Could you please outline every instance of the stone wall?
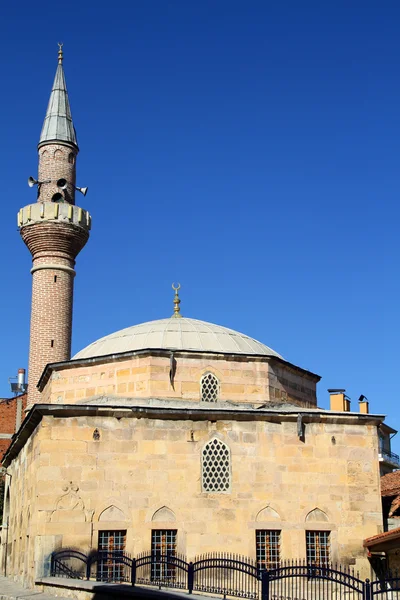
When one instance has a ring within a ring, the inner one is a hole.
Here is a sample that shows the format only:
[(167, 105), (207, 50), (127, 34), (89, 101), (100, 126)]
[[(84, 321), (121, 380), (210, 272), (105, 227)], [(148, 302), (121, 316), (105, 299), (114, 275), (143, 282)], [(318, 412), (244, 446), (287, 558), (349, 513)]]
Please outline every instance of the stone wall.
[(211, 371), (220, 381), (220, 400), (238, 402), (262, 404), (269, 401), (280, 402), (288, 402), (302, 406), (316, 406), (316, 384), (319, 378), (302, 370), (270, 358), (228, 357), (221, 355), (192, 355), (175, 352), (176, 370), (172, 386), (170, 380), (170, 352), (163, 355), (151, 354), (141, 354), (117, 361), (92, 361), (85, 365), (80, 363), (59, 368), (53, 371), (49, 381), (42, 391), (40, 402), (45, 403), (69, 404), (78, 403), (94, 396), (111, 395), (139, 398), (158, 397), (191, 400), (198, 403), (200, 399), (200, 379), (206, 373)]
[(34, 556), (35, 536), (37, 524), (36, 500), (37, 470), (39, 466), (39, 444), (36, 438), (38, 434), (34, 434), (29, 439), (10, 468), (8, 468), (5, 478), (5, 495), (4, 500), (3, 523), (1, 535), (0, 556), (0, 573), (11, 576), (23, 582), (27, 576), (32, 584), (35, 569)]
[[(127, 551), (134, 554), (150, 549), (151, 529), (178, 529), (178, 549), (192, 559), (197, 554), (209, 551), (230, 551), (255, 557), (255, 530), (260, 529), (281, 529), (281, 558), (305, 558), (305, 533), (306, 529), (331, 531), (331, 554), (334, 561), (356, 564), (363, 576), (369, 576), (369, 566), (363, 547), (363, 540), (382, 531), (376, 425), (363, 424), (354, 417), (330, 419), (328, 414), (319, 422), (306, 423), (304, 441), (298, 439), (295, 418), (257, 416), (257, 420), (215, 419), (211, 416), (197, 420), (185, 418), (129, 418), (116, 410), (115, 416), (44, 417), (28, 443), (7, 469), (12, 474), (9, 537), (13, 546), (7, 573), (20, 578), (25, 571), (33, 579), (35, 562), (37, 576), (51, 550), (59, 546), (78, 548), (85, 552), (97, 546), (98, 530), (127, 529)], [(229, 493), (209, 493), (202, 490), (201, 459), (204, 445), (215, 437), (231, 449), (231, 480)]]
[(400, 548), (399, 548), (392, 550), (387, 553), (388, 563), (388, 567), (394, 574), (394, 576), (398, 576), (398, 573), (400, 573)]

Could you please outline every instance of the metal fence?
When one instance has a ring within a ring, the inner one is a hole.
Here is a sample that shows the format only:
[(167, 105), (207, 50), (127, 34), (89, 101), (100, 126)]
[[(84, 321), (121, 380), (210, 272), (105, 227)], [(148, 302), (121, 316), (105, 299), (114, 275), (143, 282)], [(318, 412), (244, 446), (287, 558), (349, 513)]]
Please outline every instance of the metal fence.
[(170, 587), (183, 590), (188, 588), (188, 580), (191, 563), (187, 562), (185, 557), (175, 552), (164, 554), (157, 552), (151, 553), (141, 553), (134, 561), (133, 566), (135, 573), (135, 579), (132, 585), (136, 584), (149, 585), (156, 585), (160, 587)]
[(211, 553), (199, 556), (192, 562), (188, 562), (183, 555), (155, 552), (144, 553), (133, 559), (123, 551), (105, 552), (101, 551), (84, 554), (78, 551), (65, 549), (53, 553), (51, 557), (51, 576), (101, 581), (111, 583), (125, 583), (155, 586), (220, 595), (224, 597), (236, 597), (257, 600), (400, 600), (400, 576), (396, 573), (382, 574), (379, 579), (373, 581), (360, 579), (358, 574), (348, 567), (335, 566), (323, 567), (308, 564), (304, 561), (285, 561), (280, 563), (279, 567), (271, 570), (261, 570), (253, 559), (230, 553)]
[(255, 600), (262, 597), (262, 583), (261, 572), (257, 567), (256, 562), (249, 558), (231, 553), (217, 553), (205, 554), (197, 557), (193, 564), (193, 590), (202, 592), (227, 596), (235, 596)]

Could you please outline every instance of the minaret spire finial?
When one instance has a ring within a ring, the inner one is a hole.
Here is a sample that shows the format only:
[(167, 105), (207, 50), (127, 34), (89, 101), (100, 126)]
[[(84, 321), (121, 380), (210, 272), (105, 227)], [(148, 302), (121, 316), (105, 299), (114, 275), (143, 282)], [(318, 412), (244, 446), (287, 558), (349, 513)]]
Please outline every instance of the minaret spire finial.
[(172, 288), (175, 292), (174, 298), (173, 303), (174, 301), (174, 313), (171, 317), (177, 318), (181, 318), (182, 316), (180, 313), (180, 306), (181, 301), (178, 294), (178, 290), (182, 287), (181, 286), (178, 282), (178, 284), (176, 287), (173, 282), (172, 287)]
[(58, 63), (50, 97), (39, 141), (39, 147), (45, 144), (52, 143), (65, 143), (68, 145), (72, 145), (78, 149), (75, 129), (73, 123), (66, 84), (63, 66), (63, 43), (58, 43), (59, 50), (58, 53)]

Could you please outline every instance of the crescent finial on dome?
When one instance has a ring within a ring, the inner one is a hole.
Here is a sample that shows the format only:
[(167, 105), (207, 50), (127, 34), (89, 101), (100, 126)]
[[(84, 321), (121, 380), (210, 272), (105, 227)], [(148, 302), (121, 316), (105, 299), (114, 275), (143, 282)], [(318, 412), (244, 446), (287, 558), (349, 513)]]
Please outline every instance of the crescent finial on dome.
[(181, 286), (179, 282), (176, 287), (173, 282), (172, 287), (172, 288), (175, 292), (174, 298), (173, 303), (174, 301), (174, 313), (171, 317), (177, 318), (181, 318), (182, 316), (180, 313), (180, 306), (179, 306), (181, 301), (178, 294), (178, 290), (182, 287)]

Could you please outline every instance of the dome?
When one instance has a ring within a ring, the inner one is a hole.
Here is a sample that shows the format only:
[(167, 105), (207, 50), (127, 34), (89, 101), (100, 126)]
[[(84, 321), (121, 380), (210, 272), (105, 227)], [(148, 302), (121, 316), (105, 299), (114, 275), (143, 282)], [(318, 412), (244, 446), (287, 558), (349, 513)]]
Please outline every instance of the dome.
[(146, 349), (157, 349), (180, 350), (250, 355), (258, 355), (282, 357), (272, 349), (250, 337), (228, 328), (199, 320), (182, 317), (173, 317), (165, 319), (151, 321), (126, 328), (99, 339), (77, 353), (72, 359), (82, 359)]

